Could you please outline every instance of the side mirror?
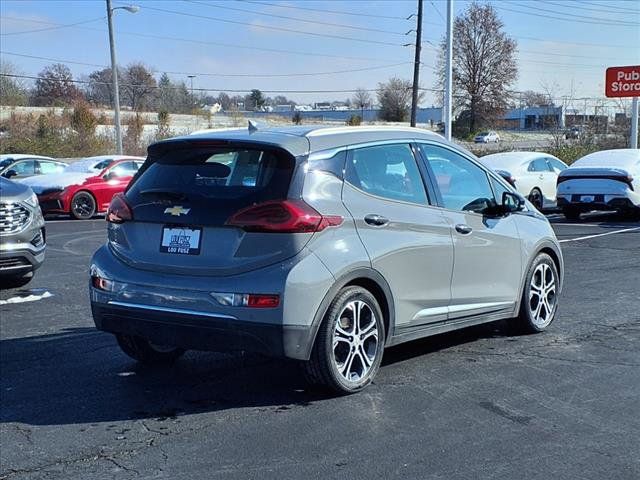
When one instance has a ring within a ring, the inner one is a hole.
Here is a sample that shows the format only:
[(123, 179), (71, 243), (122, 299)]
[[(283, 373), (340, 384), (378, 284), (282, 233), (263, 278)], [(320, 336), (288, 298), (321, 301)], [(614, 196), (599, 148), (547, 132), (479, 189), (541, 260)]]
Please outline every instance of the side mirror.
[(502, 198), (502, 202), (501, 206), (504, 214), (511, 213), (523, 210), (525, 203), (524, 199), (516, 193), (510, 192), (503, 192)]
[(18, 175), (17, 171), (12, 169), (11, 169), (7, 171), (1, 176), (3, 176), (8, 179)]

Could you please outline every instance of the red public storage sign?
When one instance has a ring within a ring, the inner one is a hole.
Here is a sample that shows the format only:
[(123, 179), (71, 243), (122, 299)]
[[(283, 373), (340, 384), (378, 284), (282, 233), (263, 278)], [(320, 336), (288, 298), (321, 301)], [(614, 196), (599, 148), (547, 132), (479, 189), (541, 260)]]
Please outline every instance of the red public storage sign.
[(640, 66), (622, 66), (620, 67), (611, 67), (606, 70), (605, 92), (607, 97), (640, 97)]

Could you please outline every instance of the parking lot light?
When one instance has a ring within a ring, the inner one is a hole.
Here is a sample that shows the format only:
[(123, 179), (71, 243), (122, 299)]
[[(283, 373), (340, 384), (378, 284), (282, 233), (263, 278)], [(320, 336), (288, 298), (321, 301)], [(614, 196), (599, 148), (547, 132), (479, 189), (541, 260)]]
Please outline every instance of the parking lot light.
[(112, 75), (112, 82), (114, 109), (114, 122), (116, 134), (116, 144), (117, 154), (122, 155), (123, 151), (122, 136), (120, 118), (119, 91), (114, 37), (112, 17), (114, 11), (120, 9), (125, 10), (130, 13), (136, 13), (139, 11), (140, 7), (134, 5), (118, 7), (113, 8), (111, 5), (111, 0), (106, 0), (108, 25)]

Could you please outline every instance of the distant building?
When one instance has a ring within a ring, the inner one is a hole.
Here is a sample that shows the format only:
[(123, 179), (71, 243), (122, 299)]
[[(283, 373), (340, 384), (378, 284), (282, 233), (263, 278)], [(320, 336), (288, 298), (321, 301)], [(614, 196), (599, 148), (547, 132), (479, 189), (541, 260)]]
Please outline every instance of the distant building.
[(565, 124), (564, 112), (562, 106), (550, 105), (546, 106), (528, 107), (509, 110), (500, 118), (495, 121), (495, 128), (530, 130), (537, 129), (564, 128)]

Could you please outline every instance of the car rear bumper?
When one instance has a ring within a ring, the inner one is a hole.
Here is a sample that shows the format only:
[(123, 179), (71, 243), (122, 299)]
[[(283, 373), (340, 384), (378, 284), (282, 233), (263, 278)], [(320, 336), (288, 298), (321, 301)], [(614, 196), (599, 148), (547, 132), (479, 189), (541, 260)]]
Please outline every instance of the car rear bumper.
[[(231, 276), (197, 276), (148, 271), (131, 267), (117, 258), (106, 245), (94, 255), (91, 266), (92, 276), (108, 280), (110, 287), (98, 288), (90, 284), (90, 296), (94, 321), (97, 328), (108, 332), (136, 335), (164, 344), (173, 345), (188, 349), (215, 351), (244, 350), (274, 356), (305, 360), (309, 358), (317, 330), (316, 313), (334, 279), (315, 255), (306, 253), (275, 265)], [(270, 294), (279, 295), (280, 301), (278, 307), (262, 308), (222, 305), (211, 292)], [(300, 281), (301, 275), (303, 279), (314, 277), (314, 283)]]
[(171, 345), (187, 349), (210, 351), (236, 351), (240, 350), (278, 357), (305, 358), (294, 352), (306, 351), (309, 343), (313, 341), (312, 329), (298, 326), (287, 326), (244, 321), (232, 317), (188, 310), (161, 308), (152, 306), (119, 302), (110, 302), (106, 304), (91, 302), (94, 323), (98, 329), (115, 334), (135, 335), (159, 344)]
[[(634, 208), (640, 207), (640, 199), (636, 202), (631, 198), (627, 196), (603, 194), (587, 195), (580, 195), (576, 194), (570, 195), (559, 195), (557, 197), (557, 204), (558, 208), (564, 208), (571, 207), (582, 211), (599, 210), (614, 210)], [(593, 201), (585, 201), (585, 197), (593, 197)]]

